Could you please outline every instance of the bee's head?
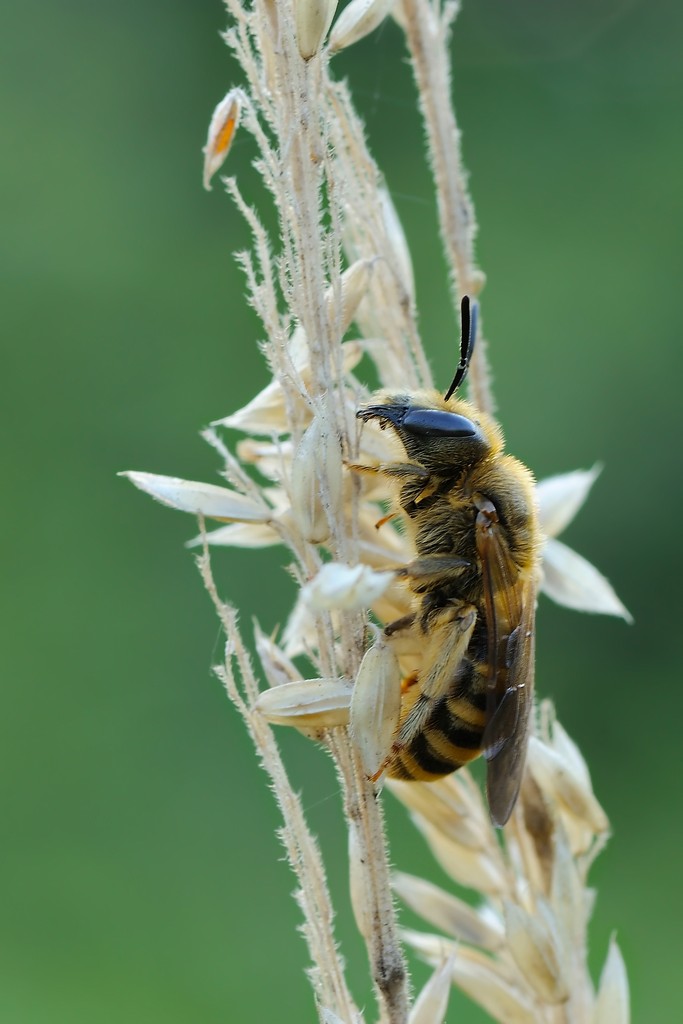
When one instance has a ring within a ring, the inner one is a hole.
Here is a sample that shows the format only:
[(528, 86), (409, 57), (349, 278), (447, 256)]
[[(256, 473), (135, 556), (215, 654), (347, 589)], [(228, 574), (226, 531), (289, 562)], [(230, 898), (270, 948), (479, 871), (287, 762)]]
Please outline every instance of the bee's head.
[(377, 419), (382, 430), (389, 424), (401, 440), (409, 459), (432, 471), (445, 475), (456, 475), (487, 457), (500, 451), (503, 443), (500, 429), (494, 421), (477, 413), (471, 404), (452, 397), (466, 375), (475, 345), (477, 333), (477, 304), (464, 295), (461, 305), (460, 357), (452, 383), (443, 397), (438, 392), (417, 392), (412, 395), (398, 393), (378, 396), (378, 403), (360, 410), (356, 415), (363, 420)]
[(452, 400), (446, 401), (437, 393), (418, 393), (413, 395), (397, 394), (383, 396), (380, 402), (360, 410), (356, 415), (364, 421), (376, 419), (382, 429), (390, 425), (399, 438), (409, 459), (434, 472), (454, 475), (475, 464), (500, 449), (501, 443), (497, 430), (490, 423), (483, 423), (482, 419), (467, 402)]

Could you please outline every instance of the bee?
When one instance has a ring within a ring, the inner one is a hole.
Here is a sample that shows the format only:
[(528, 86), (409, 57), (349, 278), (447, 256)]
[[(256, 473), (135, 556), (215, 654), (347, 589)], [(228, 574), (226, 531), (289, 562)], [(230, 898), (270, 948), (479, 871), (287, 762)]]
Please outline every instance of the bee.
[(406, 780), (435, 780), (454, 771), (483, 754), (487, 762), (487, 796), (492, 822), (500, 828), (507, 822), (517, 798), (523, 774), (534, 682), (534, 624), (540, 543), (532, 474), (517, 458), (504, 454), (502, 428), (491, 418), (454, 394), (466, 375), (476, 339), (477, 306), (462, 299), (460, 357), (453, 381), (443, 397), (436, 391), (378, 393), (356, 416), (393, 431), (405, 451), (405, 460), (354, 470), (381, 474), (393, 481), (397, 491), (395, 514), (400, 515), (413, 542), (416, 557), (398, 571), (415, 599), (411, 613), (385, 626), (385, 636), (406, 640), (420, 651), (420, 669), (403, 679), (400, 718), (391, 753), (382, 767), (390, 777)]

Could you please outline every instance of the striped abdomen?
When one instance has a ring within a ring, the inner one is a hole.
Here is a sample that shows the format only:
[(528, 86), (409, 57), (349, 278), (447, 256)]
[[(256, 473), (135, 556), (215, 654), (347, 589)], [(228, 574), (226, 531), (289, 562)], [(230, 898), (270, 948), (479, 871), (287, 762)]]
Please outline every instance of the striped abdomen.
[[(400, 726), (392, 756), (386, 770), (390, 777), (406, 780), (430, 781), (451, 773), (480, 755), (483, 734), (486, 721), (486, 692), (485, 665), (473, 663), (468, 659), (463, 661), (449, 693), (435, 701), (427, 698), (420, 692), (419, 679), (404, 693), (401, 717), (401, 724), (410, 722), (409, 736), (402, 739)], [(419, 730), (414, 729), (415, 716), (422, 719)]]

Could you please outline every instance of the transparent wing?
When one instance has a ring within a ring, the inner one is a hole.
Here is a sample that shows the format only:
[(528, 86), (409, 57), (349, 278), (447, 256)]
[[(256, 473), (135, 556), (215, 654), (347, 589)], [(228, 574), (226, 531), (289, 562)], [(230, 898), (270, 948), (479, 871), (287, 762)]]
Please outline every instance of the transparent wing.
[(530, 713), (533, 698), (534, 660), (535, 580), (531, 577), (522, 576), (510, 553), (505, 534), (492, 502), (485, 500), (478, 503), (479, 511), (476, 522), (477, 549), (481, 560), (486, 612), (488, 649), (487, 676), (487, 722), (483, 739), (484, 755), (487, 760), (487, 793), (491, 819), (495, 825), (502, 826), (507, 822), (517, 798), (524, 768)]

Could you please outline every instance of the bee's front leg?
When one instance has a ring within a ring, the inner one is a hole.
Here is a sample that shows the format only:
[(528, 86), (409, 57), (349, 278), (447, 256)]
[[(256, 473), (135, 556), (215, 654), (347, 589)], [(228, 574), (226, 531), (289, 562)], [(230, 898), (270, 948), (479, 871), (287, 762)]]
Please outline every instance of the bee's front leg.
[(424, 467), (417, 464), (396, 462), (397, 463), (381, 463), (374, 465), (355, 463), (346, 463), (348, 469), (355, 473), (362, 474), (382, 475), (402, 479), (413, 479), (419, 481), (426, 481), (430, 476), (429, 471)]

